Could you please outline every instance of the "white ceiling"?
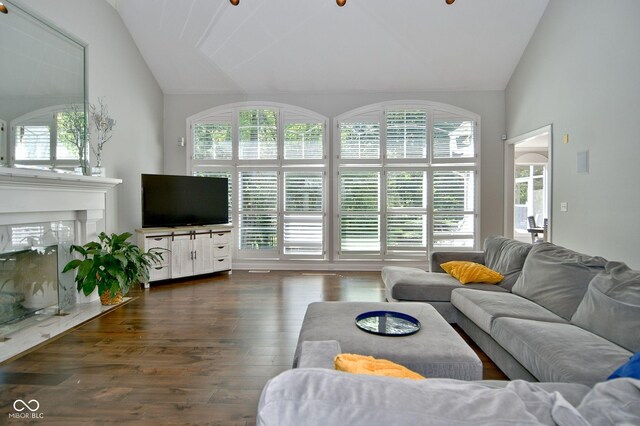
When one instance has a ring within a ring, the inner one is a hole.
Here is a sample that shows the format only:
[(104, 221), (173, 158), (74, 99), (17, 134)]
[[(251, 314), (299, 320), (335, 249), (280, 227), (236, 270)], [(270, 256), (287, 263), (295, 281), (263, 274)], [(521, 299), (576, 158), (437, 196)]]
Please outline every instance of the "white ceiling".
[(458, 0), (449, 7), (444, 0), (348, 0), (345, 7), (339, 8), (333, 0), (242, 0), (236, 8), (226, 0), (118, 0), (115, 5), (164, 93), (216, 93), (325, 92), (479, 90), (503, 90), (529, 41), (549, 0)]

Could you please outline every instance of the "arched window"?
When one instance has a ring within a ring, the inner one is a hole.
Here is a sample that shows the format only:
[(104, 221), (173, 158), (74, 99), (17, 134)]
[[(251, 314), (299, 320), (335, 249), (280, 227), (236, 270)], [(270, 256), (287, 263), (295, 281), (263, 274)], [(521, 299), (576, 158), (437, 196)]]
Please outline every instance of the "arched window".
[(479, 212), (476, 193), (478, 189), (480, 116), (452, 106), (430, 102), (402, 101), (371, 105), (345, 113), (335, 119), (334, 146), (335, 153), (334, 178), (334, 235), (336, 259), (392, 259), (426, 257), (434, 249), (469, 249), (477, 246)]
[(187, 169), (194, 175), (225, 177), (229, 180), (230, 216), (237, 229), (237, 257), (243, 259), (326, 259), (326, 193), (327, 169), (326, 136), (327, 118), (311, 111), (288, 105), (269, 103), (240, 103), (210, 109), (188, 119), (189, 134), (188, 143), (189, 152)]

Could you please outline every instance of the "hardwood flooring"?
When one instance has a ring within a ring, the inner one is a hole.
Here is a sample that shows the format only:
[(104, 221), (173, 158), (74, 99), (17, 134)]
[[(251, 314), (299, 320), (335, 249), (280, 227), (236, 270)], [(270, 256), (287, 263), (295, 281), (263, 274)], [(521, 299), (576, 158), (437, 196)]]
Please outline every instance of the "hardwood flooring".
[[(0, 366), (0, 424), (10, 421), (26, 422), (9, 418), (16, 400), (38, 400), (41, 422), (68, 425), (106, 423), (144, 424), (200, 424), (245, 425), (255, 424), (256, 409), (261, 390), (268, 379), (290, 368), (300, 327), (307, 305), (314, 301), (384, 301), (384, 294), (379, 272), (341, 272), (322, 274), (297, 271), (274, 271), (266, 274), (235, 271), (230, 275), (225, 274), (155, 286), (148, 290), (137, 290), (132, 293), (137, 299), (72, 331), (60, 338), (18, 359)], [(507, 379), (497, 367), (474, 345), (485, 366), (484, 374), (486, 379)]]

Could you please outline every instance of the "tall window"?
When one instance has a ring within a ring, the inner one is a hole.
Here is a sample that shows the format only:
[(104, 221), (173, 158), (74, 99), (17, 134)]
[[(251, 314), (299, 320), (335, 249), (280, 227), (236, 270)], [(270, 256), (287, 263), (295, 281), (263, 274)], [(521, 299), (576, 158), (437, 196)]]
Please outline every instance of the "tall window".
[(237, 104), (206, 111), (191, 118), (189, 124), (191, 130), (189, 168), (193, 175), (224, 177), (229, 178), (230, 216), (237, 229), (238, 258), (301, 259), (326, 259), (326, 184), (327, 156), (325, 151), (326, 118), (304, 109), (278, 104), (263, 104), (259, 105)]
[(337, 259), (389, 259), (426, 257), (431, 250), (442, 248), (472, 248), (476, 246), (478, 211), (476, 203), (477, 173), (479, 166), (477, 155), (478, 116), (463, 110), (426, 102), (408, 105), (380, 104), (352, 111), (337, 118), (335, 182), (336, 225), (334, 234)]

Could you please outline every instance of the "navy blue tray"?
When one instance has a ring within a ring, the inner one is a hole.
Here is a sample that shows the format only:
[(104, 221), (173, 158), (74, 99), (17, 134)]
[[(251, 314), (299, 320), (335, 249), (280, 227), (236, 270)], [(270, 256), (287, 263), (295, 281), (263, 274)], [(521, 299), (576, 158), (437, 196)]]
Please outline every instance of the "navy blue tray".
[(405, 336), (417, 333), (421, 327), (420, 322), (415, 318), (409, 315), (398, 312), (390, 311), (370, 311), (358, 315), (355, 320), (357, 327), (366, 332), (378, 335), (389, 336)]

